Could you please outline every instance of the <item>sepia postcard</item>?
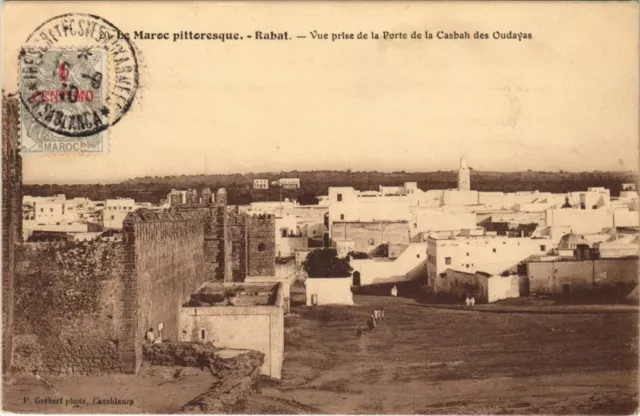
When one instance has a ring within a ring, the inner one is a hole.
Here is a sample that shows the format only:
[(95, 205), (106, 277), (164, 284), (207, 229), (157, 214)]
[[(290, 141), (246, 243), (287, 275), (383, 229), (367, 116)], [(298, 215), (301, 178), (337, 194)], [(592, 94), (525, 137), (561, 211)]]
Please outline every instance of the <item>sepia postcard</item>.
[(16, 1), (4, 2), (2, 20), (2, 412), (52, 414), (578, 414), (631, 415), (639, 412), (639, 95), (640, 43), (639, 2), (291, 1)]

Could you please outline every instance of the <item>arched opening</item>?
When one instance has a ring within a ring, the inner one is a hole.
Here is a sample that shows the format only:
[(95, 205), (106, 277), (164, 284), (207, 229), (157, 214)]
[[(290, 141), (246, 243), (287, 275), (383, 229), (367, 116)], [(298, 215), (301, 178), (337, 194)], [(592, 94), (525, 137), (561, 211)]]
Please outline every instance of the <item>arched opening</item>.
[(591, 250), (588, 244), (577, 244), (576, 248), (574, 252), (577, 261), (578, 260), (590, 260), (591, 258)]
[(360, 286), (361, 282), (361, 276), (359, 271), (355, 271), (353, 274), (352, 279), (352, 285), (355, 286)]
[(258, 251), (261, 252), (265, 251), (266, 247), (264, 243), (259, 243), (258, 246)]
[(201, 332), (201, 339), (204, 340), (205, 340), (206, 336), (206, 334), (205, 329), (202, 329)]

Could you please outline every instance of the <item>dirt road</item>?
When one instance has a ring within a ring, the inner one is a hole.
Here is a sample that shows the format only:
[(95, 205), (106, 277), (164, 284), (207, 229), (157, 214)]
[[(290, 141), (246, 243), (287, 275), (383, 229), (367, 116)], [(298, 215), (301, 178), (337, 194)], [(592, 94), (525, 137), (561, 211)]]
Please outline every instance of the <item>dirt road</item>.
[[(429, 308), (412, 300), (400, 298), (355, 296), (356, 307), (331, 306), (312, 309), (302, 306), (293, 306), (294, 316), (286, 319), (285, 357), (283, 381), (264, 388), (261, 396), (251, 396), (244, 410), (249, 413), (398, 413), (465, 414), (474, 413), (615, 414), (632, 413), (638, 405), (638, 315), (633, 313), (619, 314), (500, 314)], [(360, 340), (355, 338), (356, 331), (374, 307), (385, 307), (386, 319)]]

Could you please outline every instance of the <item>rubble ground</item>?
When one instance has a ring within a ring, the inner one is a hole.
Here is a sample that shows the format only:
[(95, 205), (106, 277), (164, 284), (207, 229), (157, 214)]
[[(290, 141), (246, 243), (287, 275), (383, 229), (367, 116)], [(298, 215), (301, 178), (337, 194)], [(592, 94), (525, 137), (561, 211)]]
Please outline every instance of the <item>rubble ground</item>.
[(47, 413), (222, 413), (233, 411), (236, 405), (255, 390), (264, 358), (261, 352), (246, 350), (219, 350), (208, 344), (177, 342), (145, 345), (144, 350), (145, 361), (137, 375), (118, 374), (99, 376), (55, 376), (28, 374), (17, 374), (4, 380), (3, 391), (3, 409), (16, 412)]
[[(128, 374), (119, 374), (95, 376), (44, 376), (46, 381), (39, 380), (32, 374), (13, 375), (3, 383), (3, 407), (4, 411), (35, 413), (135, 413), (179, 413), (184, 405), (198, 395), (206, 392), (215, 380), (209, 368), (201, 370), (197, 368), (172, 366), (161, 367), (157, 366), (149, 367), (143, 366), (138, 375)], [(48, 398), (63, 398), (63, 403), (59, 404), (36, 403), (36, 398)], [(123, 401), (133, 400), (133, 404), (110, 404), (103, 400), (115, 397)], [(66, 399), (84, 399), (87, 404), (65, 404)], [(94, 399), (102, 400), (102, 403), (94, 403)]]

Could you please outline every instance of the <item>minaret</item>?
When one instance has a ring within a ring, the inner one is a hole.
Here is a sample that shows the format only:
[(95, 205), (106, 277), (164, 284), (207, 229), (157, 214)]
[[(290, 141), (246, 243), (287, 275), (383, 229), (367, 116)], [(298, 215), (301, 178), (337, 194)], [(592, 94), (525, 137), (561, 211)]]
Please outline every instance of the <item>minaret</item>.
[(215, 199), (217, 203), (223, 205), (227, 205), (227, 193), (225, 188), (219, 188), (216, 195)]
[(467, 161), (465, 157), (460, 158), (460, 168), (458, 172), (458, 190), (463, 191), (470, 191), (470, 170), (468, 167)]

